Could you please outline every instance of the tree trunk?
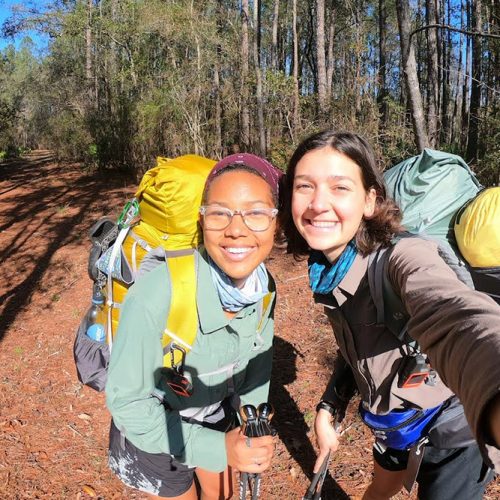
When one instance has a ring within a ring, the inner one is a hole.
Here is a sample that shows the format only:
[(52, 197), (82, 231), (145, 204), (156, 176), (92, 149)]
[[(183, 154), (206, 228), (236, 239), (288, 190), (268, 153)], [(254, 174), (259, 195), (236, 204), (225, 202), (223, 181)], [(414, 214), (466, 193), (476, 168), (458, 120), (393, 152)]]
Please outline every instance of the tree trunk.
[(262, 157), (266, 155), (266, 144), (265, 127), (263, 103), (263, 92), (262, 77), (260, 59), (260, 33), (261, 29), (260, 0), (254, 0), (253, 6), (254, 6), (253, 24), (254, 28), (254, 40), (253, 44), (254, 60), (256, 79), (257, 118), (259, 145), (259, 153)]
[[(215, 136), (215, 153), (217, 156), (224, 155), (222, 140), (222, 108), (221, 97), (220, 74), (220, 65), (222, 50), (220, 43), (217, 43), (216, 47), (216, 51), (214, 69), (213, 85), (215, 100), (214, 118)], [(217, 33), (219, 34), (223, 31), (222, 14), (223, 10), (222, 1), (218, 0), (217, 5)]]
[(319, 113), (324, 117), (326, 116), (328, 109), (327, 82), (326, 65), (325, 42), (325, 4), (324, 0), (316, 0), (316, 59), (317, 71), (318, 95)]
[(299, 69), (298, 38), (297, 21), (297, 0), (292, 0), (292, 20), (293, 42), (293, 77), (294, 87), (293, 110), (293, 124), (292, 139), (294, 140), (300, 124), (300, 110), (299, 87), (299, 79), (298, 75)]
[[(482, 43), (482, 38), (478, 36), (474, 36), (472, 40), (472, 73), (471, 90), (469, 114), (469, 125), (467, 142), (466, 159), (470, 162), (475, 161), (478, 157), (479, 119), (481, 91), (481, 75)], [(472, 27), (473, 31), (480, 32), (482, 27), (481, 16), (481, 8), (482, 4), (481, 0), (475, 0), (472, 5)]]
[(462, 126), (462, 117), (460, 112), (462, 99), (463, 99), (462, 92), (462, 74), (464, 73), (463, 64), (463, 37), (460, 33), (458, 45), (458, 63), (456, 75), (455, 88), (454, 86), (455, 97), (452, 101), (452, 105), (453, 110), (451, 118), (449, 121), (449, 131), (447, 137), (447, 143), (450, 144), (460, 143), (460, 133)]
[(396, 0), (396, 5), (400, 37), (402, 64), (405, 83), (407, 91), (416, 143), (419, 151), (429, 146), (429, 141), (426, 129), (422, 100), (419, 85), (415, 55), (414, 46), (410, 39), (410, 33), (411, 31), (409, 13), (409, 5), (408, 0)]
[(329, 10), (330, 12), (329, 29), (328, 38), (327, 61), (327, 95), (331, 98), (333, 86), (333, 77), (335, 65), (334, 54), (334, 47), (335, 27), (336, 15), (335, 6), (333, 2), (332, 3)]
[(272, 25), (272, 31), (271, 54), (271, 69), (276, 72), (278, 68), (278, 38), (279, 16), (279, 12), (280, 0), (275, 0), (274, 5), (274, 9)]
[(248, 32), (249, 16), (249, 4), (248, 0), (242, 0), (241, 5), (241, 17), (242, 21), (241, 38), (241, 137), (240, 137), (243, 148), (248, 149), (250, 142), (250, 115), (248, 94), (249, 54), (249, 36)]
[[(438, 128), (438, 90), (440, 87), (438, 80), (438, 46), (436, 29), (426, 29), (428, 54), (427, 61), (427, 68), (428, 72), (427, 79), (428, 105), (427, 118), (427, 122), (429, 139), (429, 143), (432, 148), (435, 148), (437, 144)], [(437, 24), (436, 8), (435, 0), (426, 0), (426, 24)]]
[(388, 102), (387, 104), (388, 93), (386, 81), (387, 62), (387, 12), (385, 2), (385, 0), (379, 0), (379, 7), (378, 11), (379, 15), (379, 60), (378, 77), (379, 89), (377, 99), (378, 106), (380, 117), (380, 130), (382, 131), (386, 129), (388, 118)]
[(355, 70), (353, 90), (355, 102), (352, 119), (354, 123), (361, 114), (361, 107), (363, 91), (361, 73), (362, 73), (363, 53), (363, 41), (364, 37), (363, 30), (364, 25), (363, 22), (364, 18), (363, 7), (363, 2), (356, 2), (354, 15), (355, 17), (355, 48), (353, 53)]
[[(462, 149), (466, 149), (467, 137), (467, 133), (469, 125), (469, 116), (468, 107), (469, 99), (468, 97), (470, 61), (470, 37), (466, 37), (465, 48), (465, 55), (463, 84), (462, 91), (462, 100), (461, 119), (462, 123), (461, 136), (461, 145)], [(471, 18), (470, 13), (471, 7), (469, 1), (465, 0), (463, 11), (465, 10), (466, 17), (465, 22), (465, 28), (470, 30)]]
[(93, 0), (87, 0), (87, 20), (85, 32), (85, 75), (88, 89), (90, 94), (92, 94), (91, 90), (93, 85), (92, 70), (92, 20)]

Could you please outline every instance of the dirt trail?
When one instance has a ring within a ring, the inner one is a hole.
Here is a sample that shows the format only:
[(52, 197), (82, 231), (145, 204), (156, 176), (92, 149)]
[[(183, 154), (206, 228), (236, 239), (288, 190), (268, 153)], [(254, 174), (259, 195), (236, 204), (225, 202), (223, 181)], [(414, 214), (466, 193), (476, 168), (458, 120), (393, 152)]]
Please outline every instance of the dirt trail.
[[(106, 461), (109, 419), (103, 396), (80, 384), (76, 377), (72, 354), (73, 333), (89, 302), (91, 286), (86, 269), (89, 244), (86, 236), (89, 226), (102, 215), (115, 217), (136, 186), (125, 180), (102, 175), (90, 176), (80, 165), (55, 163), (48, 151), (37, 151), (19, 161), (0, 164), (0, 258), (2, 279), (0, 283), (0, 500), (23, 499), (81, 499), (90, 498), (143, 500), (145, 496), (126, 488), (108, 471)], [(309, 428), (313, 418), (313, 409), (328, 376), (328, 365), (335, 353), (330, 329), (306, 291), (305, 265), (296, 263), (276, 248), (267, 264), (276, 278), (280, 300), (276, 313), (277, 336), (271, 401), (276, 407), (274, 422), (279, 434), (276, 456), (271, 470), (263, 476), (261, 499), (300, 499), (310, 478), (315, 455)], [(328, 479), (322, 499), (345, 499), (358, 497), (369, 482), (371, 438), (350, 409), (347, 419), (352, 425), (343, 439), (344, 444), (334, 458), (329, 470), (338, 482)], [(499, 481), (489, 489), (488, 499), (500, 498)]]

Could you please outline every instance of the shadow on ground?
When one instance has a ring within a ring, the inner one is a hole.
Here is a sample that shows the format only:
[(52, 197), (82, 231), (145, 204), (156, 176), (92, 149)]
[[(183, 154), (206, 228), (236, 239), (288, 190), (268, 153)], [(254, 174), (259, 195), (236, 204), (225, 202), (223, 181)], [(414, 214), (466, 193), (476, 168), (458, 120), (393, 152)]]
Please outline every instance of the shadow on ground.
[[(90, 226), (101, 214), (113, 212), (125, 203), (124, 187), (130, 183), (130, 179), (112, 177), (102, 173), (82, 175), (81, 166), (55, 163), (51, 153), (46, 151), (34, 153), (20, 160), (0, 164), (0, 262), (3, 278), (0, 287), (0, 342), (17, 316), (31, 301), (33, 294), (42, 287), (56, 251), (66, 246), (74, 244), (86, 237), (86, 232)], [(106, 188), (105, 197), (99, 198), (99, 192), (104, 184)]]
[[(290, 455), (298, 464), (307, 478), (311, 481), (313, 476), (313, 469), (316, 458), (316, 453), (307, 435), (309, 427), (296, 403), (292, 398), (285, 386), (295, 381), (297, 376), (296, 359), (299, 354), (292, 344), (275, 335), (274, 346), (273, 373), (270, 390), (270, 402), (274, 405), (275, 415), (273, 419), (273, 424), (277, 431), (280, 439), (285, 445)], [(332, 477), (327, 473), (323, 487), (321, 498), (325, 500), (346, 500), (350, 498)], [(309, 485), (304, 484), (304, 494)]]

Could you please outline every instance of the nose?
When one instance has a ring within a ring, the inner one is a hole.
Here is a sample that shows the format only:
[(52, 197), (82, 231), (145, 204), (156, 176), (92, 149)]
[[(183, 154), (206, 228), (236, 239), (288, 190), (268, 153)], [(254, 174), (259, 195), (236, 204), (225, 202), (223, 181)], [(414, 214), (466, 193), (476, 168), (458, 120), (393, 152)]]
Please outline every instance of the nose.
[(230, 224), (226, 227), (225, 231), (226, 235), (232, 237), (236, 237), (247, 234), (248, 230), (249, 231), (245, 223), (244, 223), (242, 215), (239, 213), (235, 213), (232, 218)]
[(308, 209), (313, 211), (319, 213), (323, 212), (329, 209), (329, 201), (328, 194), (322, 186), (318, 186), (314, 191), (309, 201)]

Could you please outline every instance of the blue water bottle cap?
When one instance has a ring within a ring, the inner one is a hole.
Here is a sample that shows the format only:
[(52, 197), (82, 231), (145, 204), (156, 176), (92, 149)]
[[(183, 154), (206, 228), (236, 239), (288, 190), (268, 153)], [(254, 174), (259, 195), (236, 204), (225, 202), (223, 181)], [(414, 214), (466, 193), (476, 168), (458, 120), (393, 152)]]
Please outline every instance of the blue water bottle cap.
[(86, 335), (87, 333), (87, 336), (98, 342), (104, 342), (106, 337), (106, 335), (104, 327), (102, 324), (92, 324), (87, 330)]

